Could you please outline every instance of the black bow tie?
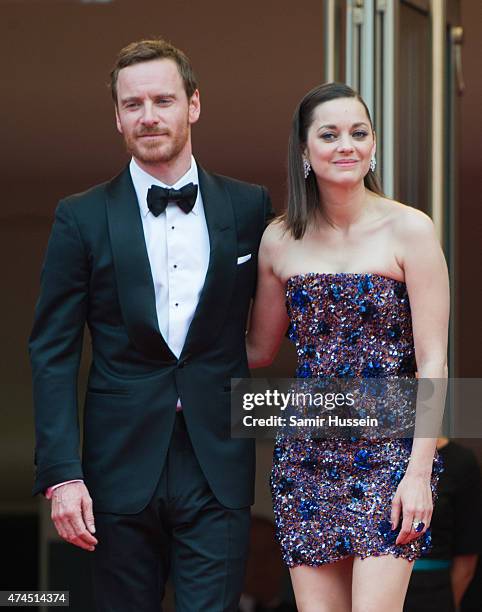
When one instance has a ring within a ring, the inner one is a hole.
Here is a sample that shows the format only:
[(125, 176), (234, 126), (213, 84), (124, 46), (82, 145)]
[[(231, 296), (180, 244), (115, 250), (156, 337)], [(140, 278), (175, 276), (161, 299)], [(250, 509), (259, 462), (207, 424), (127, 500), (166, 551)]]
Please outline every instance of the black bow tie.
[(193, 209), (196, 199), (198, 190), (198, 186), (190, 183), (179, 189), (171, 189), (153, 185), (149, 189), (147, 195), (147, 201), (148, 207), (154, 216), (157, 216), (164, 212), (169, 202), (176, 203), (186, 215)]

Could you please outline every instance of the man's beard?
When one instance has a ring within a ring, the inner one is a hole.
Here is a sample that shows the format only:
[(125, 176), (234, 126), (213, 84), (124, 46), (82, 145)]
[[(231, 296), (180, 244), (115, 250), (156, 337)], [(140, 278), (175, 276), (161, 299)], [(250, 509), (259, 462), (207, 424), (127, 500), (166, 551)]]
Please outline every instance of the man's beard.
[[(182, 130), (178, 130), (174, 136), (171, 131), (153, 129), (155, 130), (144, 130), (132, 136), (125, 137), (125, 143), (127, 152), (143, 163), (148, 164), (168, 163), (176, 158), (184, 148), (189, 136), (189, 124), (186, 124)], [(138, 136), (145, 135), (154, 135), (156, 134), (162, 134), (160, 140), (152, 141), (142, 139)]]

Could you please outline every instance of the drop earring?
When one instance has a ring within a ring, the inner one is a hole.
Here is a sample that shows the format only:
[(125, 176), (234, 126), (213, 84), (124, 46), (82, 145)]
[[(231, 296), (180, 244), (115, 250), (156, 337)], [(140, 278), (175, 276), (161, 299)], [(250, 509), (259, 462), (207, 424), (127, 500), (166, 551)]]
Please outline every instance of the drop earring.
[(376, 166), (377, 164), (375, 156), (373, 156), (370, 161), (370, 163), (369, 167), (372, 172), (375, 172)]
[(311, 170), (311, 166), (309, 161), (304, 157), (303, 158), (303, 162), (304, 178), (306, 179), (308, 176)]

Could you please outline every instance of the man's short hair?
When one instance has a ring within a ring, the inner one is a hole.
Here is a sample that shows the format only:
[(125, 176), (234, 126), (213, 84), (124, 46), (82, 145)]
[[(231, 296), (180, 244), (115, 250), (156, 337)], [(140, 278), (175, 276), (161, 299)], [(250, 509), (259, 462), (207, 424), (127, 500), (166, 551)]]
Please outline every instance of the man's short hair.
[(152, 39), (150, 40), (142, 40), (131, 43), (120, 50), (115, 64), (110, 73), (110, 86), (112, 97), (117, 106), (117, 85), (118, 75), (121, 69), (139, 63), (161, 59), (171, 59), (176, 63), (180, 74), (183, 80), (184, 88), (189, 100), (198, 87), (196, 78), (189, 59), (182, 51), (163, 39)]

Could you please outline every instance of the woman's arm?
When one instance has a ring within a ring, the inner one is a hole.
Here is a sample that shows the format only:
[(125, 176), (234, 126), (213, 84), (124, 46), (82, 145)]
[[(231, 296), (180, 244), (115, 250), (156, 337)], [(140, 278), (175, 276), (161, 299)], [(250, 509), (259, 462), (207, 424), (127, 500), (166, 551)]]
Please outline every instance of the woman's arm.
[(282, 238), (282, 231), (279, 223), (275, 222), (266, 228), (261, 241), (258, 259), (258, 274), (257, 287), (247, 335), (247, 350), (248, 362), (250, 369), (270, 365), (276, 354), (289, 322), (285, 305), (285, 285), (274, 272), (273, 264), (279, 256)]
[[(405, 251), (402, 262), (405, 274), (405, 280), (410, 301), (418, 379), (447, 379), (447, 349), (450, 298), (447, 266), (431, 220), (421, 212), (410, 209), (405, 227)], [(416, 437), (414, 442), (408, 470), (430, 478), (436, 442), (436, 438), (422, 438)], [(443, 411), (443, 405), (438, 410)]]
[(397, 523), (403, 511), (403, 524), (396, 543), (405, 543), (419, 536), (411, 530), (412, 519), (421, 520), (425, 523), (425, 530), (429, 526), (433, 509), (430, 482), (437, 435), (436, 427), (441, 421), (445, 399), (445, 384), (436, 381), (447, 378), (447, 351), (449, 308), (449, 287), (447, 266), (431, 220), (421, 212), (407, 207), (400, 216), (398, 233), (399, 263), (403, 268), (410, 302), (418, 379), (434, 379), (435, 385), (429, 413), (424, 419), (431, 426), (421, 431), (428, 431), (429, 438), (416, 434), (421, 419), (417, 411), (416, 433), (414, 437), (411, 455), (406, 473), (395, 496), (392, 520)]

